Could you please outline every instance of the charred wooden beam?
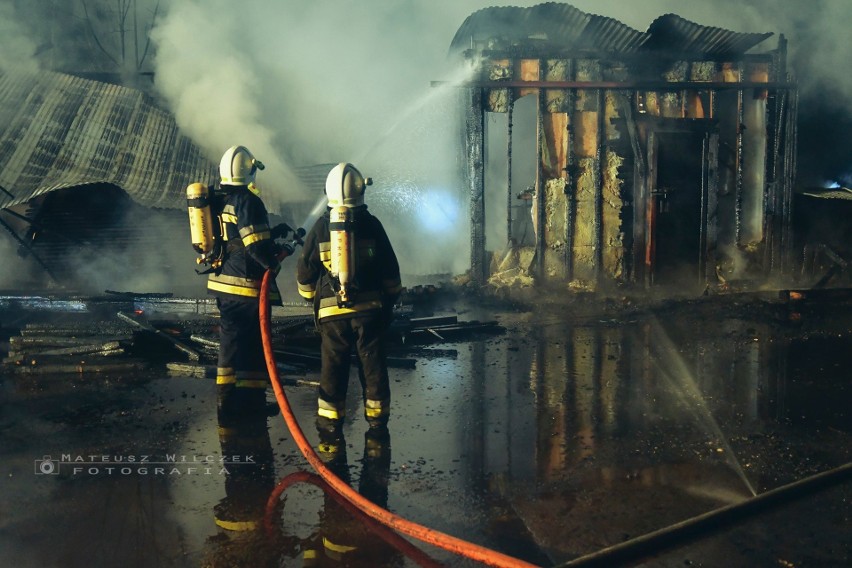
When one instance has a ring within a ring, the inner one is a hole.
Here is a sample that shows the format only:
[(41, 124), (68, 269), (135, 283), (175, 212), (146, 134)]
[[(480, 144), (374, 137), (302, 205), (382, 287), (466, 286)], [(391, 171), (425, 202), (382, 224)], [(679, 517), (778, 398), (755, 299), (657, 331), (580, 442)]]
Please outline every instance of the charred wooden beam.
[[(274, 350), (274, 354), (292, 362), (301, 363), (318, 369), (321, 365), (321, 356), (301, 351), (287, 350)], [(412, 369), (416, 367), (416, 361), (412, 359), (388, 356), (386, 359), (388, 367), (397, 368), (405, 368)], [(351, 360), (352, 364), (356, 365), (360, 364), (357, 356), (353, 356)]]
[(69, 364), (74, 357), (72, 356), (83, 355), (90, 357), (96, 357), (100, 358), (118, 356), (126, 354), (126, 350), (120, 347), (95, 351), (69, 353), (59, 350), (47, 351), (34, 353), (30, 352), (9, 352), (7, 357), (2, 360), (2, 364), (6, 366), (23, 365), (33, 366), (38, 365)]
[(425, 328), (412, 329), (402, 334), (402, 340), (404, 344), (430, 342), (436, 339), (443, 341), (459, 340), (465, 336), (477, 333), (486, 333), (497, 334), (502, 333), (506, 330), (495, 321), (493, 322), (467, 322), (457, 325), (440, 326)]
[(117, 350), (122, 348), (120, 341), (104, 341), (104, 342), (81, 344), (76, 344), (65, 347), (53, 347), (46, 349), (20, 349), (10, 350), (9, 356), (11, 357), (13, 353), (20, 353), (20, 356), (32, 355), (51, 356), (92, 354)]
[(74, 337), (85, 336), (100, 336), (129, 337), (134, 330), (124, 325), (118, 325), (113, 322), (87, 322), (87, 323), (74, 326), (66, 324), (46, 323), (27, 323), (20, 331), (20, 336), (70, 336)]
[(465, 137), (463, 142), (466, 158), (466, 175), (470, 201), (471, 263), (470, 273), (471, 281), (475, 284), (481, 284), (485, 283), (488, 266), (486, 261), (485, 224), (484, 158), (485, 146), (484, 140), (485, 120), (485, 113), (483, 107), (483, 94), (481, 88), (472, 88), (468, 90), (465, 121)]
[(458, 319), (457, 316), (439, 316), (435, 317), (429, 317), (409, 318), (407, 321), (411, 326), (417, 328), (433, 327), (445, 325), (454, 325), (458, 323)]
[[(187, 377), (207, 379), (215, 379), (217, 375), (217, 367), (212, 365), (206, 365), (179, 363), (167, 363), (167, 368), (170, 376), (175, 377)], [(303, 379), (296, 379), (280, 377), (281, 384), (288, 386), (298, 386), (319, 387), (319, 382)], [(278, 371), (289, 372), (295, 368), (285, 365), (278, 364)]]
[(118, 312), (117, 316), (121, 319), (144, 330), (154, 334), (159, 337), (164, 338), (179, 350), (187, 355), (191, 360), (196, 361), (200, 360), (200, 354), (195, 350), (187, 346), (177, 339), (146, 323), (141, 322), (122, 312)]
[(71, 347), (97, 343), (116, 342), (127, 338), (118, 338), (110, 336), (99, 337), (93, 336), (72, 337), (70, 336), (11, 336), (9, 339), (10, 346), (15, 348), (30, 347)]
[(213, 340), (208, 339), (195, 334), (190, 335), (190, 340), (194, 341), (203, 347), (213, 349), (218, 349), (220, 345), (220, 342)]
[[(719, 90), (797, 90), (798, 84), (788, 82), (762, 82), (748, 81), (730, 82), (708, 81), (536, 81), (500, 80), (457, 83), (457, 87), (476, 89), (501, 89), (512, 88), (545, 89), (608, 90), (677, 92), (685, 90), (712, 91)], [(432, 86), (439, 86), (446, 83), (439, 81), (432, 81)]]
[(143, 362), (92, 363), (81, 362), (74, 364), (50, 364), (22, 365), (10, 367), (13, 373), (20, 374), (43, 375), (54, 374), (76, 374), (97, 373), (126, 372), (144, 370), (148, 365)]

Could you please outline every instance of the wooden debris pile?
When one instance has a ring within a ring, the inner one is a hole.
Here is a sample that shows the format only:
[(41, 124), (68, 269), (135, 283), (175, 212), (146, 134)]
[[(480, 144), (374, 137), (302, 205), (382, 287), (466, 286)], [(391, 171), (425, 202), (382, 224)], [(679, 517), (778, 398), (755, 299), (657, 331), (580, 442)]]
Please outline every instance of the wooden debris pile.
[[(42, 323), (27, 323), (20, 330), (20, 334), (9, 337), (9, 350), (0, 367), (1, 374), (117, 373), (147, 369), (165, 368), (170, 376), (215, 379), (219, 343), (217, 318), (201, 314), (187, 320), (177, 320), (172, 313), (166, 319), (158, 321), (132, 310), (113, 311), (111, 319), (80, 318), (70, 322), (66, 319), (60, 324)], [(405, 309), (401, 309), (389, 329), (389, 346), (388, 363), (391, 368), (414, 368), (419, 357), (456, 356), (454, 349), (433, 349), (436, 343), (466, 341), (487, 334), (501, 333), (504, 329), (495, 321), (474, 321), (460, 322), (456, 315), (421, 317), (413, 317)], [(291, 375), (281, 382), (298, 386), (315, 386), (317, 382), (291, 376), (320, 369), (320, 339), (311, 314), (274, 315), (272, 319), (273, 346), (281, 376)], [(357, 357), (353, 356), (353, 363), (357, 364)]]
[(21, 374), (49, 374), (115, 371), (119, 372), (142, 369), (146, 366), (146, 361), (128, 357), (134, 341), (132, 328), (122, 324), (111, 322), (88, 322), (77, 325), (69, 324), (57, 325), (46, 323), (29, 323), (22, 328), (19, 335), (9, 337), (9, 352), (2, 362), (2, 372)]

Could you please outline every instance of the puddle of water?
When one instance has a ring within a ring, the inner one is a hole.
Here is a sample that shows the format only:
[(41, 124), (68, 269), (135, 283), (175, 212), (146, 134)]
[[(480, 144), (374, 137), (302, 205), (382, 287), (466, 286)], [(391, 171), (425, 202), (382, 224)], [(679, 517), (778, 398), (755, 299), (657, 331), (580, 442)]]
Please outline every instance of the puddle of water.
[[(388, 441), (392, 451), (376, 472), (354, 375), (344, 432), (345, 471), (353, 486), (371, 494), (397, 514), (449, 534), (543, 565), (552, 565), (649, 532), (850, 461), (850, 362), (849, 314), (836, 309), (829, 319), (791, 324), (772, 311), (748, 318), (692, 315), (577, 322), (551, 312), (546, 321), (533, 314), (497, 313), (508, 333), (440, 345), (434, 356), (419, 358), (415, 369), (392, 369), (392, 411)], [(306, 468), (280, 416), (270, 419), (266, 435), (235, 448), (218, 436), (213, 381), (155, 377), (90, 378), (5, 376), (0, 381), (0, 471), (6, 484), (1, 496), (0, 544), (13, 565), (115, 565), (198, 565), (210, 560), (297, 565), (304, 549), (323, 551), (322, 538), (357, 541), (368, 559), (351, 565), (418, 565), (410, 556), (364, 532), (363, 523), (339, 513), (317, 486), (290, 487), (282, 496), (272, 531), (229, 531), (215, 525), (216, 507), (259, 511), (261, 496), (285, 476)], [(809, 526), (809, 550), (835, 550), (838, 557), (848, 552), (837, 545), (842, 525), (805, 508), (796, 521), (760, 518), (761, 527), (744, 527), (735, 542), (684, 548), (685, 558), (698, 549), (707, 564), (763, 565), (781, 558), (799, 566), (809, 553), (786, 543), (798, 542), (795, 526)], [(270, 455), (271, 467), (262, 476), (253, 464), (229, 477), (218, 474), (76, 474), (63, 462), (60, 475), (35, 474), (34, 466), (48, 456), (147, 455), (162, 461), (164, 456)], [(320, 442), (312, 425), (316, 394), (307, 388), (287, 388), (291, 403), (310, 440)], [(470, 564), (449, 553), (416, 543), (431, 559), (452, 567)], [(836, 519), (849, 515), (849, 489), (832, 504)], [(777, 537), (763, 547), (747, 545), (768, 531)]]

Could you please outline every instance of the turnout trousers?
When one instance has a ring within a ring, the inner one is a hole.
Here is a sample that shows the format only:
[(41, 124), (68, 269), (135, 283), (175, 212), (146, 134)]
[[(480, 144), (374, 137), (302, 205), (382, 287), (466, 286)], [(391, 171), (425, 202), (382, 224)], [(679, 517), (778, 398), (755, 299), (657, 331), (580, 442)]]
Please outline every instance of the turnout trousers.
[(217, 368), (217, 387), (220, 419), (239, 418), (252, 413), (265, 413), (265, 398), (266, 388), (270, 384), (263, 350), (259, 319), (259, 303), (257, 299), (235, 300), (217, 297), (217, 303), (220, 313), (220, 343)]
[(358, 359), (359, 377), (362, 388), (365, 416), (372, 427), (386, 424), (389, 415), (390, 393), (384, 339), (385, 325), (380, 313), (372, 312), (364, 315), (319, 322), (318, 326), (322, 341), (321, 346), (322, 367), (320, 381), (318, 408), (318, 428), (340, 426), (345, 416), (345, 403), (348, 387), (351, 356), (354, 351)]

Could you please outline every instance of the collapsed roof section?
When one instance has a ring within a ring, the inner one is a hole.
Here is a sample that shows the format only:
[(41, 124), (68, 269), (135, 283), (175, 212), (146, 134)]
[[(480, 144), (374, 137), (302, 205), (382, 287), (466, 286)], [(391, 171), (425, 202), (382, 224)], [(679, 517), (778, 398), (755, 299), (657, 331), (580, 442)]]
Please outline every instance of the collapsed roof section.
[(772, 33), (742, 33), (697, 24), (673, 14), (660, 15), (649, 27), (648, 32), (640, 32), (612, 18), (586, 13), (566, 3), (548, 2), (530, 7), (498, 6), (481, 9), (468, 16), (455, 34), (450, 47), (450, 54), (458, 54), (472, 48), (501, 49), (509, 48), (522, 49), (545, 48), (551, 53), (555, 47), (574, 52), (630, 54), (661, 50), (707, 56), (718, 56), (744, 53), (771, 36)]
[(174, 209), (186, 208), (184, 188), (194, 180), (212, 178), (216, 167), (190, 139), (180, 133), (173, 117), (159, 108), (150, 97), (137, 90), (54, 72), (35, 73), (0, 73), (0, 180), (0, 207), (8, 208), (57, 189), (92, 184), (109, 183), (121, 187), (135, 201), (144, 206)]

